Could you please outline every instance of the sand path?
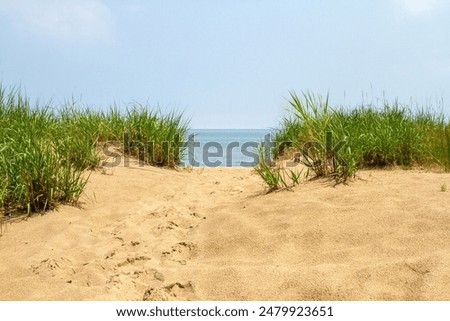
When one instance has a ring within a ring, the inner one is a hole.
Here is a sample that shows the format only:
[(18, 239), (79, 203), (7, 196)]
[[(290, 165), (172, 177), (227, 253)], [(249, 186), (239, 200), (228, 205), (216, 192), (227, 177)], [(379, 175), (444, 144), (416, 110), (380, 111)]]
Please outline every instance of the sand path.
[(440, 192), (441, 183), (450, 187), (450, 175), (409, 171), (362, 171), (359, 179), (347, 185), (332, 186), (330, 182), (320, 180), (303, 183), (292, 190), (264, 195), (261, 180), (249, 168), (215, 168), (195, 169), (191, 172), (179, 172), (149, 167), (118, 167), (106, 173), (93, 172), (79, 208), (63, 206), (57, 211), (4, 225), (0, 243), (0, 300), (338, 300), (450, 300), (450, 191)]

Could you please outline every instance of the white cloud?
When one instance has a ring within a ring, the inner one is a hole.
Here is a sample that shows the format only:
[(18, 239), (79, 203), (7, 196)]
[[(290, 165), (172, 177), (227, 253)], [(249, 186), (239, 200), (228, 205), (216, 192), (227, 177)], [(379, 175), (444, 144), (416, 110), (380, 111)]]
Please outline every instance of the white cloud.
[(90, 40), (107, 39), (111, 36), (112, 24), (112, 15), (110, 11), (101, 1), (93, 0), (0, 0), (0, 10), (9, 15), (14, 24), (17, 28), (31, 33), (35, 35), (71, 41)]
[(421, 14), (426, 13), (432, 11), (438, 7), (441, 1), (437, 0), (400, 0), (401, 5), (412, 14)]

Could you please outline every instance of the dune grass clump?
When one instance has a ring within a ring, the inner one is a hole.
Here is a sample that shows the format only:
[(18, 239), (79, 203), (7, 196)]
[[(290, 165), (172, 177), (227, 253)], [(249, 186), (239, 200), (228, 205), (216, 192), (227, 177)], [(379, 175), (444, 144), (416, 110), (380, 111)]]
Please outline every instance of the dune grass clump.
[(60, 113), (61, 123), (61, 128), (65, 130), (73, 143), (67, 146), (75, 147), (80, 152), (72, 155), (74, 164), (82, 168), (95, 168), (101, 159), (97, 149), (103, 148), (106, 144), (114, 142), (120, 147), (125, 155), (137, 157), (147, 165), (174, 167), (180, 163), (184, 150), (183, 144), (188, 128), (188, 122), (183, 119), (183, 114), (174, 112), (166, 114), (156, 111), (145, 105), (135, 104), (128, 107), (125, 112), (120, 112), (118, 107), (113, 107), (108, 111), (94, 111), (88, 108), (79, 110), (72, 102), (65, 106)]
[(188, 127), (187, 122), (183, 120), (182, 113), (177, 113), (173, 112), (163, 115), (157, 112), (152, 111), (146, 106), (137, 105), (128, 109), (124, 122), (124, 153), (137, 155), (140, 160), (152, 165), (174, 167), (180, 163), (184, 150), (184, 142)]
[(267, 185), (269, 189), (268, 191), (269, 193), (276, 190), (287, 187), (288, 186), (283, 176), (282, 169), (279, 167), (274, 168), (270, 167), (265, 159), (264, 154), (264, 148), (262, 145), (259, 149), (259, 160), (258, 165), (254, 168), (256, 172), (263, 180)]
[(107, 112), (78, 107), (76, 101), (68, 102), (57, 109), (48, 104), (43, 106), (31, 104), (28, 98), (15, 89), (7, 90), (0, 86), (0, 217), (16, 211), (29, 213), (43, 211), (54, 208), (58, 203), (72, 203), (77, 201), (85, 188), (88, 176), (87, 169), (96, 169), (102, 160), (102, 148), (111, 141), (118, 142), (117, 146), (125, 153), (134, 154), (137, 145), (138, 154), (144, 151), (143, 161), (152, 165), (174, 167), (182, 160), (183, 143), (187, 130), (187, 122), (183, 120), (181, 113), (164, 114), (152, 111), (149, 107), (137, 105), (122, 113), (117, 107), (113, 107)]
[(255, 172), (261, 177), (266, 184), (268, 188), (267, 193), (282, 189), (289, 189), (300, 183), (301, 178), (303, 174), (303, 170), (299, 171), (294, 169), (284, 167), (279, 164), (275, 166), (270, 166), (272, 165), (270, 160), (265, 159), (265, 148), (263, 144), (260, 144), (258, 152), (258, 158), (259, 160), (257, 166), (254, 167)]
[[(291, 99), (289, 102), (292, 108), (292, 114), (282, 120), (282, 127), (276, 132), (275, 139), (276, 144), (275, 151), (275, 158), (282, 156), (287, 152), (285, 151), (289, 149), (301, 154), (299, 158), (303, 164), (307, 166), (306, 176), (310, 176), (312, 172), (316, 177), (333, 177), (337, 183), (345, 181), (355, 173), (357, 169), (354, 153), (350, 146), (346, 146), (348, 139), (348, 134), (345, 128), (345, 119), (342, 114), (335, 111), (330, 107), (328, 98), (324, 98), (308, 93), (304, 95), (304, 100), (300, 99), (295, 93), (291, 93)], [(285, 171), (294, 183), (298, 183), (300, 179), (299, 175), (291, 170), (285, 168)]]
[(396, 101), (391, 104), (385, 102), (381, 108), (369, 105), (364, 105), (351, 109), (339, 107), (335, 108), (330, 107), (328, 99), (308, 93), (303, 94), (302, 98), (298, 97), (295, 93), (291, 93), (290, 103), (292, 110), (288, 117), (283, 120), (276, 134), (276, 142), (275, 157), (281, 156), (289, 146), (301, 152), (303, 162), (318, 176), (331, 176), (344, 181), (353, 175), (359, 168), (397, 166), (405, 168), (410, 168), (414, 166), (438, 166), (448, 171), (450, 167), (450, 125), (443, 115), (435, 114), (430, 111), (422, 110), (415, 112), (407, 106), (401, 105)]
[[(443, 114), (424, 109), (415, 111), (405, 105), (400, 104), (396, 101), (392, 103), (384, 102), (382, 106), (362, 105), (355, 108), (331, 107), (328, 99), (305, 92), (301, 98), (292, 92), (289, 101), (291, 108), (290, 113), (283, 120), (275, 135), (276, 146), (273, 153), (274, 158), (285, 157), (294, 151), (300, 154), (301, 162), (308, 167), (307, 176), (324, 177), (332, 177), (338, 182), (344, 182), (355, 175), (359, 168), (383, 168), (391, 166), (399, 166), (403, 168), (418, 166), (437, 168), (450, 172), (450, 124)], [(280, 169), (266, 168), (258, 173), (269, 186), (274, 186), (272, 176), (267, 174), (270, 169), (275, 175)]]
[(58, 202), (74, 202), (80, 197), (86, 183), (82, 170), (74, 167), (64, 150), (65, 141), (61, 139), (62, 135), (58, 131), (58, 122), (49, 106), (37, 107), (32, 107), (28, 99), (22, 95), (19, 91), (13, 90), (9, 92), (0, 87), (0, 179), (1, 183), (0, 200), (1, 209), (6, 213), (17, 210), (29, 212), (39, 211), (54, 208)]

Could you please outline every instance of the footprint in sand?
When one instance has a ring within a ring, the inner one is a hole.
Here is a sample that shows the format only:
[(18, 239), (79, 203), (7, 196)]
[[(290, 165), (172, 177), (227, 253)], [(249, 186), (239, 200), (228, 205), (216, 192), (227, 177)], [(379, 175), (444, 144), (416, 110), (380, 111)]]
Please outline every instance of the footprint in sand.
[(135, 263), (135, 261), (142, 261), (151, 260), (151, 258), (146, 255), (148, 251), (146, 251), (146, 243), (141, 240), (136, 240), (136, 238), (130, 240), (126, 240), (121, 237), (114, 237), (114, 240), (118, 240), (120, 244), (115, 246), (104, 254), (104, 260), (110, 262), (114, 262), (115, 267), (116, 265), (122, 266)]
[(198, 250), (197, 245), (191, 242), (181, 242), (172, 246), (171, 250), (162, 252), (162, 257), (179, 263), (183, 265), (186, 265), (188, 260), (192, 259), (197, 254)]
[(135, 253), (135, 254), (124, 252), (120, 252), (112, 251), (105, 257), (104, 261), (110, 271), (111, 269), (115, 274), (119, 273), (122, 274), (131, 275), (137, 271), (144, 271), (150, 268), (152, 258), (148, 256), (141, 253)]
[(46, 277), (57, 277), (64, 280), (69, 284), (75, 283), (87, 286), (103, 286), (107, 280), (105, 273), (105, 267), (97, 262), (96, 261), (75, 265), (67, 258), (62, 257), (58, 259), (53, 259), (49, 258), (41, 261), (38, 265), (32, 265), (31, 269), (34, 274)]
[(171, 206), (161, 206), (148, 213), (148, 217), (151, 218), (180, 218), (195, 219), (195, 220), (199, 219), (203, 219), (205, 218), (196, 212), (194, 207), (186, 208), (178, 208)]
[(73, 267), (72, 269), (73, 263), (69, 259), (62, 257), (58, 259), (53, 259), (49, 258), (42, 260), (39, 264), (31, 266), (31, 269), (34, 274), (49, 277), (54, 277), (57, 275), (66, 276), (73, 273)]
[(106, 283), (111, 286), (113, 286), (118, 289), (123, 288), (130, 288), (130, 286), (135, 289), (136, 293), (141, 293), (146, 289), (150, 287), (154, 288), (158, 288), (162, 285), (165, 280), (164, 275), (155, 269), (139, 269), (137, 268), (130, 272), (125, 271), (120, 269), (115, 269), (115, 273), (111, 275), (109, 279)]
[(143, 255), (137, 255), (133, 257), (128, 257), (123, 261), (117, 264), (116, 267), (123, 267), (128, 265), (132, 265), (136, 262), (141, 261), (146, 261), (151, 260), (151, 258)]
[(152, 269), (152, 259), (141, 245), (142, 241), (122, 241), (120, 245), (106, 253), (102, 260), (109, 279), (106, 283), (120, 289), (121, 284), (134, 284), (134, 287), (139, 286), (140, 290), (148, 286), (150, 282), (156, 279), (153, 276), (156, 270)]
[(157, 237), (165, 233), (169, 233), (178, 234), (181, 239), (188, 235), (200, 225), (200, 221), (206, 218), (192, 210), (187, 208), (178, 208), (171, 206), (161, 206), (148, 213), (139, 224), (139, 226), (144, 227), (144, 226), (152, 230)]
[(190, 301), (194, 300), (198, 300), (195, 289), (194, 284), (189, 281), (185, 283), (178, 282), (158, 288), (150, 287), (146, 290), (143, 296), (143, 301), (173, 301), (186, 300)]
[(177, 221), (167, 221), (158, 225), (157, 229), (157, 233), (160, 234), (167, 232), (173, 232), (178, 233), (182, 236), (186, 236), (190, 234), (191, 230), (192, 231), (200, 225), (198, 224), (193, 224), (190, 222), (186, 220), (179, 220)]

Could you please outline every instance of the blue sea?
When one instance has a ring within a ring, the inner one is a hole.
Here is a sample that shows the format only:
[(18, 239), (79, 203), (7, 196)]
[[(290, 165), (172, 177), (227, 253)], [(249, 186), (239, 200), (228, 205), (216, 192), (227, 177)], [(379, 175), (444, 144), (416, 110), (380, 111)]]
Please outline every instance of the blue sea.
[(255, 166), (258, 162), (258, 157), (257, 148), (260, 143), (271, 139), (271, 129), (193, 129), (188, 132), (189, 137), (182, 165), (198, 167), (204, 166), (211, 167), (219, 167), (223, 166), (234, 167), (246, 167)]

